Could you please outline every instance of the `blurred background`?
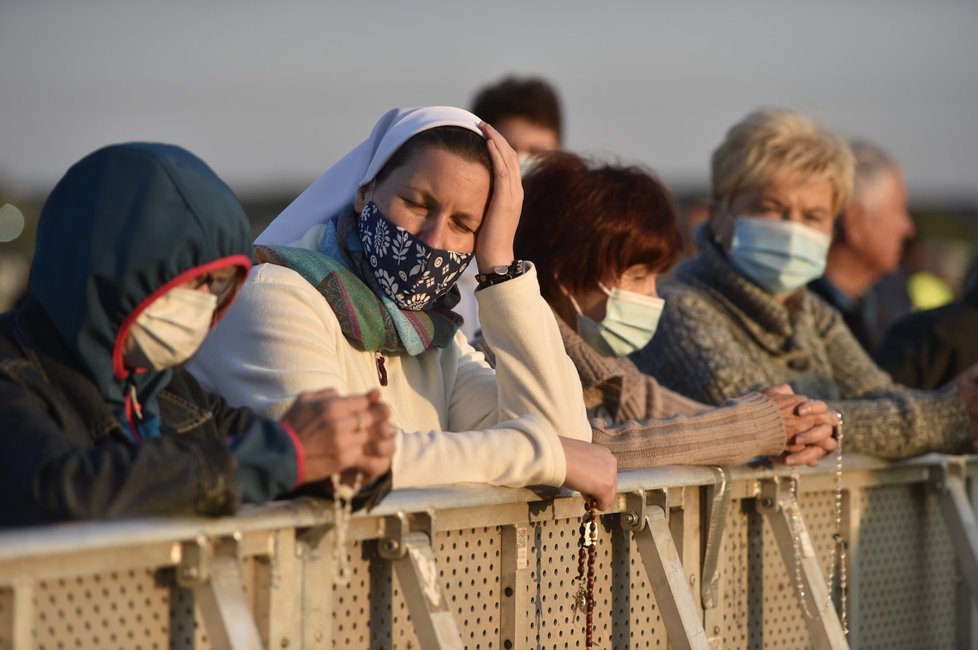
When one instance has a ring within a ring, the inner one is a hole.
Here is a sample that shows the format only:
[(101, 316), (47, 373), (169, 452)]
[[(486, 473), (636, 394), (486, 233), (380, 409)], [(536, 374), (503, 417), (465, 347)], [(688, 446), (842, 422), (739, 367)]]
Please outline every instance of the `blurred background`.
[(419, 104), (469, 105), (477, 88), (511, 74), (542, 76), (562, 95), (566, 148), (643, 163), (655, 169), (685, 203), (707, 193), (708, 157), (728, 127), (753, 108), (774, 105), (803, 111), (845, 134), (870, 139), (888, 150), (903, 165), (918, 233), (906, 263), (934, 274), (955, 294), (978, 243), (978, 7), (974, 0), (863, 0), (808, 3), (766, 0), (662, 2), (497, 1), (485, 4), (436, 2), (267, 2), (244, 0), (146, 2), (42, 0), (0, 0), (0, 310), (9, 307), (26, 278), (36, 219), (47, 192), (72, 163), (104, 144), (130, 140), (159, 140), (183, 145), (203, 158), (229, 183), (247, 208), (256, 232), (318, 175), (368, 134), (377, 118), (392, 106)]

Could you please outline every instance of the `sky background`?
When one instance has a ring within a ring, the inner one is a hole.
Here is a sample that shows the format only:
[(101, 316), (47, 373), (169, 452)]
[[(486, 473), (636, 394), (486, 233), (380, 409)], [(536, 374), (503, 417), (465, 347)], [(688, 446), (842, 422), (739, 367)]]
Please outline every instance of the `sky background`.
[(708, 158), (728, 127), (753, 108), (766, 105), (799, 109), (843, 132), (878, 141), (903, 163), (914, 199), (978, 201), (978, 2), (878, 0), (806, 2), (751, 0), (736, 2), (530, 2), (276, 2), (249, 0), (198, 2), (0, 0), (0, 186), (13, 194), (45, 194), (72, 163), (103, 144), (134, 139), (170, 141), (185, 146), (205, 159), (242, 196), (302, 188), (367, 135), (380, 114), (395, 105), (444, 104), (467, 106), (477, 88), (508, 73), (544, 75), (563, 95), (567, 147), (648, 164), (677, 189), (706, 183)]

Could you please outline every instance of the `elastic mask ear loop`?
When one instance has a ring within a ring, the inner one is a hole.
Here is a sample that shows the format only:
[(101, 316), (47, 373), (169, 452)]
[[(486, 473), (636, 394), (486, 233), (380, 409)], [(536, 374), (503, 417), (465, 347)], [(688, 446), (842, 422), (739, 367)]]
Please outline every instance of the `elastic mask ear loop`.
[(563, 294), (568, 298), (576, 312), (578, 316), (583, 316), (583, 313), (577, 302), (573, 296), (562, 284), (557, 284)]

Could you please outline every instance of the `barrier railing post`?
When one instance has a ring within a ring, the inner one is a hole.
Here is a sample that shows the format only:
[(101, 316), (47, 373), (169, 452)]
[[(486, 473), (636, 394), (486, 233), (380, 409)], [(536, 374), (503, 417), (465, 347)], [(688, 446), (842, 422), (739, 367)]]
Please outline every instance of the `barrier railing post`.
[(529, 554), (530, 544), (530, 528), (525, 522), (502, 527), (500, 562), (501, 562), (500, 589), (500, 645), (505, 650), (521, 649), (526, 647), (528, 643), (526, 633), (529, 628), (529, 607), (528, 586), (530, 582)]
[(213, 647), (220, 649), (261, 649), (263, 645), (252, 613), (245, 599), (244, 583), (242, 578), (240, 546), (241, 537), (238, 532), (230, 536), (214, 540), (211, 549), (206, 539), (201, 537), (182, 545), (181, 562), (177, 572), (177, 583), (186, 588), (192, 588)]
[(269, 555), (255, 557), (261, 571), (256, 571), (255, 582), (254, 614), (266, 646), (273, 648), (296, 647), (302, 638), (302, 597), (300, 577), (300, 559), (306, 548), (303, 544), (297, 543), (295, 529), (279, 529), (270, 535), (271, 551)]
[(781, 486), (781, 477), (761, 479), (757, 508), (767, 519), (771, 526), (783, 562), (803, 609), (804, 618), (814, 646), (820, 649), (849, 649), (848, 642), (833, 604), (795, 496)]
[(301, 560), (300, 570), (301, 576), (302, 648), (327, 648), (332, 646), (334, 606), (333, 602), (335, 570), (333, 553), (329, 550), (335, 544), (336, 527), (331, 526), (308, 529), (296, 535), (296, 551)]
[[(13, 649), (34, 647), (32, 632), (34, 614), (33, 603), (34, 592), (33, 583), (29, 580), (16, 580), (9, 587), (10, 598), (4, 598), (8, 603), (7, 609), (0, 618), (0, 648), (5, 648), (8, 642)], [(4, 588), (0, 592), (9, 590)]]
[(715, 484), (706, 490), (708, 498), (703, 503), (709, 503), (708, 526), (703, 557), (701, 592), (702, 604), (704, 611), (704, 624), (711, 650), (715, 650), (722, 647), (722, 626), (725, 614), (719, 591), (721, 568), (721, 560), (720, 555), (727, 512), (729, 507), (731, 488), (725, 470), (719, 467), (713, 469)]
[(423, 649), (435, 648), (445, 650), (464, 650), (460, 633), (447, 597), (439, 581), (439, 576), (431, 546), (434, 533), (434, 516), (432, 512), (415, 514), (413, 520), (422, 520), (421, 527), (425, 532), (412, 531), (412, 517), (399, 513), (385, 519), (385, 535), (379, 546), (379, 554), (393, 563), (418, 638)]
[(930, 486), (938, 496), (943, 518), (951, 539), (960, 570), (966, 581), (973, 599), (978, 603), (978, 523), (968, 497), (966, 483), (966, 468), (963, 460), (949, 460), (931, 469)]
[[(958, 611), (957, 616), (958, 624), (957, 643), (958, 647), (975, 647), (978, 642), (978, 603), (971, 595), (971, 590), (966, 580), (958, 579), (957, 596)], [(963, 480), (970, 503), (972, 512), (975, 513), (978, 502), (978, 482), (975, 475), (975, 467), (966, 465)]]
[(695, 649), (709, 650), (707, 638), (669, 526), (668, 513), (668, 493), (664, 490), (654, 491), (652, 503), (647, 501), (648, 493), (643, 490), (626, 496), (626, 511), (622, 513), (621, 522), (622, 528), (632, 531), (668, 635), (670, 646), (675, 650)]

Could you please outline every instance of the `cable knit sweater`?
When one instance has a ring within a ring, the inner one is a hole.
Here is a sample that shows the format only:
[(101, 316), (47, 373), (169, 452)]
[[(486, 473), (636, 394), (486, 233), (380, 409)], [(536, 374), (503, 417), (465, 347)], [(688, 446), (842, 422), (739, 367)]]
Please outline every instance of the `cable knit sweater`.
[(567, 354), (576, 366), (584, 391), (585, 403), (592, 418), (593, 442), (606, 446), (617, 457), (619, 469), (633, 469), (675, 464), (722, 465), (742, 463), (756, 456), (776, 455), (782, 452), (787, 436), (775, 402), (756, 391), (715, 408), (689, 399), (662, 386), (653, 377), (644, 374), (628, 359), (602, 356), (555, 314)]
[(806, 289), (800, 289), (785, 306), (737, 273), (707, 234), (709, 229), (701, 228), (697, 236), (700, 254), (678, 267), (674, 280), (662, 288), (667, 304), (655, 338), (633, 358), (640, 369), (657, 377), (672, 389), (710, 404), (764, 386), (788, 382), (798, 393), (827, 401), (844, 416), (847, 449), (885, 458), (903, 458), (931, 451), (954, 453), (963, 451), (969, 439), (967, 412), (953, 384), (933, 392), (917, 391), (898, 385), (873, 363), (852, 336), (837, 311)]

